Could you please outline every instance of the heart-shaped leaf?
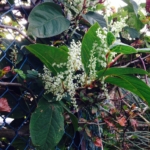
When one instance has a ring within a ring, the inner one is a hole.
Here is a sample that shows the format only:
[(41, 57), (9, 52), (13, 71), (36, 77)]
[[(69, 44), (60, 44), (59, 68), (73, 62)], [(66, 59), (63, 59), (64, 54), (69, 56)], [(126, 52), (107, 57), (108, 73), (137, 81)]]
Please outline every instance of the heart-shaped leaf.
[(50, 2), (46, 2), (44, 3), (37, 5), (39, 6), (34, 7), (30, 14), (28, 19), (29, 23), (28, 32), (29, 35), (32, 35), (36, 37), (43, 38), (55, 36), (61, 33), (69, 28), (70, 22), (69, 20), (68, 20), (64, 17), (60, 6), (54, 3)]

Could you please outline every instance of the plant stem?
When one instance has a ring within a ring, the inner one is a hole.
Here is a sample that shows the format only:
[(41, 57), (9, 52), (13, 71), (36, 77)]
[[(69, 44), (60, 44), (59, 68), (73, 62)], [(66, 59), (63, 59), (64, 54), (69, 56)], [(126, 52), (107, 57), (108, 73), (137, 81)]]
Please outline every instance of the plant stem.
[[(140, 55), (139, 58), (142, 63), (144, 69), (146, 72), (146, 67), (144, 62), (143, 59), (143, 57), (142, 59)], [(146, 74), (145, 76), (145, 81), (148, 86), (148, 79)]]

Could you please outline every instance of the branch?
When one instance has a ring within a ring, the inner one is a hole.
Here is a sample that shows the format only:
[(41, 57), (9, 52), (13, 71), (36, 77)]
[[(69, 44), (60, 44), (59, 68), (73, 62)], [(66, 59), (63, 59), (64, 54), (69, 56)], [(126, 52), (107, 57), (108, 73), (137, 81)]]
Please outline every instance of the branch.
[(13, 139), (16, 135), (16, 134), (20, 136), (29, 136), (29, 127), (30, 126), (26, 125), (22, 127), (18, 132), (14, 129), (15, 130), (11, 129), (6, 129), (2, 128), (0, 131), (0, 138), (5, 137), (6, 138)]
[(14, 30), (18, 32), (32, 43), (35, 44), (36, 42), (31, 39), (31, 38), (26, 35), (21, 31), (19, 29), (12, 26), (4, 25), (0, 24), (0, 27), (6, 29), (10, 29)]
[(28, 91), (31, 95), (34, 101), (36, 99), (32, 91), (25, 86), (19, 83), (15, 83), (5, 82), (0, 82), (0, 86), (15, 86), (20, 87)]

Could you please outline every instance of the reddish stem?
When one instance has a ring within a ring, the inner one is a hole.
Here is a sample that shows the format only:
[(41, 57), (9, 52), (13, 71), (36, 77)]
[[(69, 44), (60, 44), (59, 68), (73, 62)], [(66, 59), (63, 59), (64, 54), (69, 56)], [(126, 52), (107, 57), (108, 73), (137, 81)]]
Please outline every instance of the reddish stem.
[(120, 54), (116, 56), (114, 60), (107, 65), (107, 68), (110, 68), (114, 63), (115, 65), (116, 61), (124, 54)]

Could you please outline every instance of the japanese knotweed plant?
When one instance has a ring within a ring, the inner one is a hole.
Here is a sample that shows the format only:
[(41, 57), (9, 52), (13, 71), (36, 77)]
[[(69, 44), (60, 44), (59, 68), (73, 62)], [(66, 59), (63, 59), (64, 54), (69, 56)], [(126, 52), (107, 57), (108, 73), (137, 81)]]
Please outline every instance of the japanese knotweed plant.
[[(109, 100), (109, 90), (107, 85), (112, 84), (123, 88), (134, 93), (144, 100), (146, 103), (150, 104), (149, 96), (150, 88), (140, 79), (135, 76), (135, 74), (142, 75), (149, 74), (144, 70), (136, 68), (123, 68), (111, 67), (115, 62), (117, 57), (124, 54), (131, 54), (141, 52), (146, 52), (148, 49), (136, 49), (133, 47), (116, 41), (114, 34), (105, 28), (101, 28), (97, 22), (94, 25), (90, 27), (86, 34), (84, 36), (82, 42), (78, 41), (79, 42), (72, 41), (68, 47), (64, 45), (58, 47), (50, 46), (42, 44), (34, 44), (25, 47), (43, 62), (44, 66), (44, 73), (38, 75), (42, 78), (45, 89), (45, 93), (39, 102), (37, 108), (31, 117), (30, 130), (32, 141), (35, 146), (39, 146), (39, 149), (43, 147), (47, 149), (49, 146), (53, 148), (58, 143), (62, 136), (64, 132), (64, 122), (62, 114), (63, 112), (63, 108), (70, 112), (66, 106), (62, 103), (65, 101), (74, 107), (77, 112), (80, 108), (78, 101), (79, 96), (81, 101), (95, 103), (94, 98), (92, 101), (83, 99), (81, 95), (80, 89), (91, 89), (98, 88), (100, 92), (97, 98), (103, 96), (103, 98)], [(46, 127), (44, 131), (40, 132), (40, 127), (44, 126), (43, 125), (43, 121), (45, 125), (46, 124), (50, 124), (50, 126)], [(73, 123), (75, 128), (76, 128), (75, 122)], [(43, 138), (45, 140), (40, 140)]]
[[(137, 49), (125, 44), (116, 42), (115, 37), (112, 32), (108, 32), (106, 28), (102, 28), (96, 23), (90, 28), (83, 38), (82, 43), (80, 41), (76, 42), (74, 40), (71, 42), (69, 47), (65, 46), (56, 47), (39, 44), (37, 44), (26, 46), (27, 49), (34, 54), (43, 62), (44, 66), (44, 73), (39, 75), (42, 79), (45, 86), (46, 93), (52, 93), (56, 97), (56, 101), (60, 101), (69, 95), (71, 98), (74, 107), (77, 108), (75, 96), (77, 88), (90, 87), (98, 79), (105, 88), (105, 83), (112, 83), (127, 89), (136, 94), (142, 98), (147, 99), (145, 94), (142, 93), (141, 90), (133, 88), (134, 84), (129, 82), (134, 76), (128, 76), (128, 74), (147, 74), (147, 72), (143, 70), (135, 68), (110, 68), (111, 64), (113, 64), (115, 60), (114, 60), (116, 53), (127, 54), (137, 53), (143, 50)], [(139, 82), (145, 84), (137, 78), (134, 78), (137, 82), (136, 85)], [(127, 88), (128, 82), (132, 87)], [(118, 80), (122, 82), (120, 85), (118, 82)], [(107, 87), (103, 90), (107, 91)], [(116, 80), (112, 81), (113, 77)], [(124, 85), (122, 83), (127, 83)]]

